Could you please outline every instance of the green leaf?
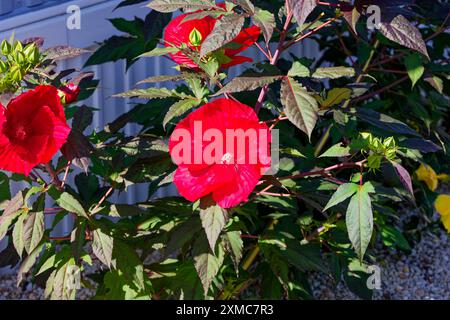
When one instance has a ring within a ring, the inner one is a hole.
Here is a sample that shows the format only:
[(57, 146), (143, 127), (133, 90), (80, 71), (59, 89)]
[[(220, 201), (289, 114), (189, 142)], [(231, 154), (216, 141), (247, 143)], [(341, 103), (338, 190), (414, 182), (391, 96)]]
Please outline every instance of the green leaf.
[(5, 173), (1, 172), (0, 173), (0, 202), (11, 199), (10, 187), (9, 182), (9, 178)]
[(224, 253), (222, 248), (218, 245), (217, 255), (214, 255), (211, 251), (205, 234), (201, 233), (197, 239), (194, 243), (193, 248), (194, 264), (202, 284), (204, 290), (204, 294), (206, 295), (211, 285), (212, 281), (216, 276), (219, 271), (219, 269), (223, 262), (224, 258)]
[(215, 252), (215, 247), (217, 240), (225, 225), (228, 219), (228, 215), (226, 210), (222, 208), (217, 205), (212, 205), (200, 211), (200, 218), (206, 235), (212, 251)]
[(318, 79), (322, 79), (327, 78), (334, 79), (342, 77), (352, 77), (355, 75), (355, 71), (353, 68), (349, 67), (344, 67), (340, 66), (338, 67), (329, 67), (317, 68), (313, 74), (312, 73), (312, 77)]
[(399, 134), (413, 135), (420, 137), (420, 134), (414, 130), (404, 123), (385, 114), (380, 113), (366, 108), (357, 108), (356, 115), (359, 119), (365, 122), (389, 132), (393, 132)]
[(224, 234), (225, 244), (225, 248), (231, 255), (232, 260), (236, 270), (237, 272), (239, 268), (239, 264), (242, 258), (243, 254), (243, 241), (241, 237), (241, 231), (229, 231)]
[(253, 17), (254, 24), (259, 27), (262, 31), (265, 40), (267, 44), (269, 43), (272, 37), (274, 29), (276, 25), (275, 18), (273, 14), (271, 12), (257, 8), (254, 16)]
[(354, 193), (358, 191), (359, 187), (359, 185), (352, 183), (347, 183), (345, 184), (339, 186), (339, 187), (333, 195), (323, 210), (324, 211), (342, 202), (353, 195)]
[(193, 108), (197, 106), (202, 102), (196, 98), (191, 97), (187, 99), (181, 100), (177, 102), (170, 107), (163, 120), (163, 127), (165, 128), (168, 122), (172, 120), (173, 118), (178, 117), (182, 115)]
[(171, 254), (177, 250), (182, 248), (185, 244), (194, 239), (195, 234), (201, 229), (200, 219), (196, 216), (191, 218), (186, 221), (181, 223), (174, 228), (171, 232), (167, 244), (165, 251), (165, 257)]
[(327, 94), (327, 98), (324, 100), (320, 99), (319, 101), (321, 109), (326, 109), (334, 105), (337, 105), (348, 99), (350, 99), (352, 95), (352, 90), (347, 88), (332, 88)]
[(138, 57), (153, 57), (165, 55), (171, 53), (176, 53), (180, 51), (180, 49), (175, 47), (158, 47), (148, 52), (142, 54)]
[(204, 10), (212, 9), (217, 7), (213, 1), (205, 0), (154, 0), (147, 5), (147, 7), (160, 12), (172, 12), (176, 11), (180, 9), (188, 9), (189, 11)]
[(324, 157), (342, 157), (350, 155), (350, 148), (349, 146), (343, 147), (341, 143), (337, 143), (339, 144), (336, 144), (331, 147), (321, 155), (320, 154), (319, 158)]
[(364, 186), (358, 189), (355, 195), (351, 199), (346, 214), (346, 222), (349, 238), (360, 260), (362, 260), (365, 252), (370, 242), (373, 230), (373, 216), (371, 202), (369, 194), (367, 190), (369, 188)]
[(321, 271), (327, 273), (326, 269), (323, 265), (320, 254), (320, 249), (317, 245), (311, 244), (306, 244), (302, 245), (297, 241), (293, 239), (286, 239), (286, 248), (281, 250), (282, 255), (283, 255), (287, 258), (289, 262), (301, 271)]
[(112, 256), (114, 245), (114, 239), (110, 236), (104, 233), (98, 228), (93, 231), (93, 240), (92, 247), (94, 255), (105, 265), (110, 268), (116, 266), (113, 266)]
[(50, 300), (75, 300), (77, 288), (69, 286), (71, 280), (72, 282), (75, 277), (79, 270), (75, 263), (73, 258), (67, 261), (60, 267), (54, 271), (55, 273), (53, 278)]
[(318, 119), (318, 114), (317, 116), (318, 108), (317, 101), (310, 95), (304, 87), (293, 79), (289, 77), (283, 80), (281, 88), (281, 100), (284, 107), (284, 112), (290, 121), (301, 130), (307, 134), (310, 139), (313, 130)]
[(48, 49), (44, 52), (45, 58), (46, 60), (50, 60), (57, 61), (73, 58), (89, 52), (88, 50), (70, 47), (71, 46), (56, 46)]
[(444, 84), (442, 79), (436, 76), (429, 76), (431, 77), (426, 77), (424, 80), (428, 83), (437, 91), (441, 94), (443, 94)]
[(427, 50), (426, 45), (419, 30), (414, 26), (402, 15), (398, 15), (393, 19), (389, 22), (381, 22), (379, 31), (388, 39), (401, 45), (421, 53), (429, 59)]
[(216, 22), (214, 28), (210, 34), (206, 38), (202, 44), (200, 51), (200, 57), (203, 57), (209, 53), (218, 49), (235, 39), (242, 29), (243, 25), (244, 25), (245, 17), (241, 15), (236, 14), (225, 16)]
[(167, 75), (153, 76), (145, 79), (137, 83), (139, 84), (152, 83), (156, 83), (170, 81), (170, 82), (188, 80), (201, 78), (201, 75), (197, 73), (191, 72), (181, 72), (181, 73), (174, 75)]
[(24, 251), (23, 231), (24, 222), (26, 217), (27, 216), (23, 214), (21, 215), (20, 215), (14, 226), (14, 228), (12, 234), (12, 238), (14, 246), (19, 256), (22, 257), (23, 249)]
[(251, 14), (252, 14), (255, 12), (255, 8), (251, 1), (249, 0), (230, 0), (229, 2), (233, 3), (240, 6), (247, 12)]
[(23, 240), (25, 249), (29, 254), (36, 248), (42, 239), (45, 229), (44, 213), (45, 199), (45, 193), (40, 195), (35, 204), (33, 210), (28, 216), (24, 224), (23, 231)]
[(22, 282), (23, 278), (24, 275), (28, 272), (29, 272), (36, 262), (38, 257), (39, 257), (43, 250), (47, 245), (45, 242), (43, 242), (37, 246), (23, 261), (19, 269), (17, 279), (17, 285), (18, 285)]
[(7, 202), (6, 207), (3, 213), (0, 217), (0, 241), (4, 238), (9, 228), (12, 223), (22, 212), (20, 209), (24, 206), (24, 200), (22, 192), (18, 192), (11, 200)]
[(392, 226), (386, 225), (384, 225), (381, 229), (381, 237), (384, 245), (390, 247), (394, 245), (396, 245), (401, 249), (406, 251), (410, 251), (411, 247), (408, 242), (400, 231), (396, 228)]
[(309, 68), (304, 65), (300, 62), (299, 61), (295, 61), (292, 66), (288, 73), (288, 76), (291, 77), (308, 77), (310, 76), (310, 72)]
[(64, 192), (61, 194), (53, 197), (57, 204), (68, 212), (73, 213), (79, 216), (86, 217), (84, 218), (90, 219), (90, 217), (81, 204), (81, 203), (70, 194), (66, 192)]
[(422, 59), (420, 55), (416, 53), (409, 55), (405, 58), (405, 64), (408, 74), (408, 75), (412, 82), (412, 87), (414, 87), (417, 82), (422, 76), (424, 73), (425, 69), (423, 66)]
[(234, 78), (221, 89), (216, 93), (212, 96), (214, 97), (226, 93), (230, 93), (254, 90), (271, 84), (278, 80), (282, 79), (282, 76), (258, 76), (254, 75), (256, 76), (252, 76), (238, 77)]
[(135, 89), (122, 93), (114, 95), (112, 96), (115, 97), (136, 97), (142, 99), (161, 99), (173, 97), (184, 97), (184, 95), (180, 96), (178, 93), (173, 90), (170, 90), (166, 88), (148, 88), (146, 89)]

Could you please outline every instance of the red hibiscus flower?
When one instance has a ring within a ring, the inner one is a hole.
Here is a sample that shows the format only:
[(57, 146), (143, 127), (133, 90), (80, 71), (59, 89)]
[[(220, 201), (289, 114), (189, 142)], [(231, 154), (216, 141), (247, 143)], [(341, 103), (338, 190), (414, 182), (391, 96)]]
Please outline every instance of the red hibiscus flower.
[(70, 131), (58, 93), (57, 89), (52, 86), (38, 86), (35, 90), (31, 90), (20, 95), (9, 102), (7, 109), (0, 104), (0, 169), (23, 174), (28, 175), (36, 165), (49, 162), (53, 156), (61, 147), (65, 143)]
[[(172, 20), (165, 29), (164, 40), (166, 47), (174, 46), (179, 47), (183, 44), (194, 50), (200, 50), (201, 44), (212, 31), (218, 19), (208, 16), (201, 19), (189, 20), (182, 23), (185, 17), (193, 13), (188, 13), (179, 16)], [(225, 68), (246, 62), (253, 62), (251, 58), (236, 55), (248, 48), (256, 42), (261, 32), (260, 28), (256, 26), (252, 26), (242, 30), (234, 40), (229, 45), (230, 48), (224, 49), (224, 55), (230, 59), (220, 67)], [(170, 55), (175, 62), (190, 68), (198, 68), (197, 64), (195, 63), (182, 52), (177, 52)]]
[(63, 86), (58, 89), (59, 96), (63, 99), (64, 104), (69, 104), (77, 101), (80, 90), (79, 86), (78, 86), (73, 83), (68, 83), (67, 85)]
[(191, 201), (210, 195), (217, 204), (223, 208), (229, 208), (247, 200), (263, 173), (270, 168), (270, 152), (269, 147), (271, 139), (269, 129), (265, 123), (260, 123), (254, 110), (248, 106), (228, 99), (222, 98), (206, 104), (190, 114), (177, 125), (169, 141), (169, 149), (173, 160), (178, 166), (174, 176), (174, 182), (182, 196)]

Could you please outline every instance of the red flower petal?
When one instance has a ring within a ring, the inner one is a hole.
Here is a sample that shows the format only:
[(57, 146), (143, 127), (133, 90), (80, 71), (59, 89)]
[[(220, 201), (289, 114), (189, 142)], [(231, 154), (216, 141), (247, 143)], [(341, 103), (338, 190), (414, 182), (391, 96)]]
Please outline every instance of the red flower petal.
[[(189, 156), (187, 157), (188, 163), (181, 161), (174, 177), (174, 182), (182, 196), (191, 201), (195, 201), (207, 195), (212, 194), (214, 200), (223, 208), (229, 208), (247, 200), (249, 195), (262, 175), (270, 166), (270, 133), (265, 123), (260, 123), (256, 114), (252, 108), (232, 100), (222, 98), (206, 104), (190, 114), (177, 125), (169, 141), (169, 150), (172, 156), (180, 150), (174, 150), (183, 140), (178, 141), (179, 129), (189, 133), (187, 144), (191, 146)], [(221, 158), (213, 163), (207, 163), (202, 157), (200, 163), (193, 165), (194, 155), (203, 154), (205, 150), (212, 142), (203, 140), (203, 134), (210, 129), (214, 129), (220, 133), (224, 141), (222, 152), (226, 150), (227, 154), (220, 154)], [(240, 130), (245, 133), (249, 129), (254, 130), (259, 135), (251, 142), (257, 141), (256, 145), (250, 142), (251, 138), (246, 140), (244, 150), (236, 146), (233, 151), (225, 149), (226, 139), (230, 139), (237, 131), (229, 132), (229, 130)], [(256, 162), (249, 161), (252, 153), (257, 154)], [(260, 133), (267, 134), (266, 140), (261, 139)], [(201, 148), (195, 150), (195, 141)], [(225, 156), (230, 157), (227, 161)], [(201, 127), (197, 127), (200, 122)]]
[(240, 46), (239, 48), (235, 49), (226, 49), (224, 53), (228, 56), (234, 56), (247, 49), (251, 46), (258, 40), (259, 36), (261, 33), (261, 29), (257, 26), (251, 26), (251, 27), (243, 29), (238, 35), (231, 43), (239, 44)]
[[(246, 201), (258, 182), (262, 175), (259, 167), (252, 165), (239, 165), (234, 168), (233, 181), (222, 186), (222, 188), (218, 188), (213, 191), (213, 200), (216, 201), (219, 206), (223, 208), (230, 208), (235, 206), (242, 202)], [(222, 169), (225, 170), (230, 174), (230, 170)]]
[(22, 94), (10, 101), (6, 110), (2, 106), (0, 114), (0, 168), (9, 171), (28, 175), (32, 168), (39, 164), (48, 162), (61, 147), (65, 142), (69, 134), (70, 129), (66, 122), (64, 111), (56, 88), (51, 86), (38, 86), (35, 90), (31, 90)]

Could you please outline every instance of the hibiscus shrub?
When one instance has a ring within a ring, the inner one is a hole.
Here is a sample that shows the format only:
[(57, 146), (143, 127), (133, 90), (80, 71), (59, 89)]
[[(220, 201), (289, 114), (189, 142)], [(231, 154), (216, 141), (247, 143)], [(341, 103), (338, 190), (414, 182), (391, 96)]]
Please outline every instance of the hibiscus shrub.
[[(20, 264), (18, 284), (31, 274), (31, 281), (45, 287), (46, 296), (53, 299), (75, 299), (80, 285), (96, 289), (95, 299), (230, 299), (243, 298), (312, 299), (307, 276), (312, 271), (326, 273), (335, 284), (343, 280), (352, 291), (366, 299), (373, 295), (366, 283), (371, 265), (378, 263), (370, 251), (377, 243), (408, 252), (423, 228), (450, 228), (449, 195), (439, 194), (439, 181), (448, 180), (449, 139), (447, 31), (448, 5), (439, 1), (329, 1), (302, 0), (270, 1), (154, 0), (147, 5), (149, 12), (145, 19), (111, 19), (112, 24), (124, 34), (105, 40), (86, 62), (86, 66), (125, 59), (128, 67), (138, 60), (161, 56), (174, 61), (174, 73), (144, 78), (135, 89), (116, 95), (115, 99), (131, 99), (135, 106), (102, 129), (90, 126), (95, 108), (77, 103), (91, 95), (98, 83), (90, 72), (73, 76), (74, 70), (57, 71), (56, 62), (85, 52), (69, 47), (42, 48), (42, 39), (2, 41), (0, 63), (0, 143), (1, 193), (0, 239), (8, 238), (8, 245), (0, 254), (0, 267)], [(118, 203), (117, 195), (128, 191), (133, 184), (149, 190), (147, 200), (137, 203)], [(306, 38), (318, 43), (322, 52), (314, 59), (296, 56), (291, 49), (302, 45)], [(74, 222), (71, 233), (60, 235), (53, 229), (64, 219)], [(401, 208), (416, 208), (419, 213), (400, 225)], [(247, 68), (239, 77), (228, 77), (229, 68), (244, 63)], [(266, 58), (255, 62), (245, 52), (252, 45)], [(27, 186), (13, 195), (11, 185), (19, 181)], [(130, 124), (138, 125), (139, 131), (131, 136), (125, 128)], [(147, 2), (142, 0), (124, 1), (118, 7)], [(178, 192), (158, 192), (173, 184)], [(382, 15), (374, 17), (371, 5), (376, 5)], [(440, 213), (442, 222), (434, 217), (434, 208)], [(101, 266), (85, 272), (95, 262)]]

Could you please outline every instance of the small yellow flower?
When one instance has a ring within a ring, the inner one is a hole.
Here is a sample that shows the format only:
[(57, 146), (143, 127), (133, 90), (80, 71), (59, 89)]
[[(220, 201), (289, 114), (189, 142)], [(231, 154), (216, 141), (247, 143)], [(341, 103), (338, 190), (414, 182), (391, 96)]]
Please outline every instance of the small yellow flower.
[(444, 226), (450, 234), (450, 195), (442, 194), (440, 194), (436, 199), (435, 204), (435, 208), (437, 212), (441, 215), (441, 220)]
[(424, 181), (428, 187), (431, 191), (435, 191), (438, 185), (438, 177), (435, 171), (431, 167), (427, 165), (421, 164), (421, 165), (415, 172), (417, 177), (419, 181)]
[(450, 180), (450, 176), (448, 174), (444, 174), (442, 173), (437, 175), (438, 180), (442, 181), (443, 182), (449, 182)]

